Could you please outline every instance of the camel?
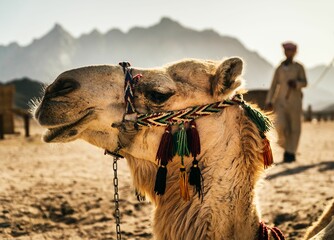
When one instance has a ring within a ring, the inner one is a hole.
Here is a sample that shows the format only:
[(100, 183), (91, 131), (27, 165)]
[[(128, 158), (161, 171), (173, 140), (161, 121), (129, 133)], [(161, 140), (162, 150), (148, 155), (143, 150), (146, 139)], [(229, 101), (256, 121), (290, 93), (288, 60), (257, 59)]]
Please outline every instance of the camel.
[[(101, 65), (84, 67), (67, 71), (59, 75), (55, 81), (46, 88), (44, 97), (36, 108), (34, 115), (39, 124), (47, 129), (43, 136), (45, 142), (68, 142), (78, 139), (82, 139), (100, 148), (113, 152), (121, 144), (119, 152), (127, 161), (132, 175), (134, 187), (156, 206), (153, 223), (153, 233), (156, 239), (176, 240), (181, 239), (235, 239), (242, 240), (259, 239), (260, 215), (256, 202), (256, 187), (264, 172), (263, 151), (264, 143), (256, 125), (245, 113), (244, 109), (237, 104), (226, 107), (223, 111), (195, 119), (201, 143), (201, 152), (197, 157), (199, 161), (198, 165), (203, 177), (203, 195), (200, 199), (195, 189), (189, 186), (189, 199), (185, 202), (180, 195), (179, 186), (179, 156), (175, 157), (167, 166), (167, 180), (165, 194), (157, 195), (154, 190), (154, 184), (158, 167), (156, 155), (160, 140), (165, 130), (162, 126), (142, 127), (137, 130), (133, 125), (119, 127), (124, 115), (124, 73), (122, 67), (117, 65)], [(146, 69), (132, 68), (132, 75), (142, 74), (135, 87), (134, 105), (138, 113), (146, 113), (185, 109), (189, 107), (203, 105), (230, 99), (243, 87), (242, 73), (243, 69), (243, 61), (237, 56), (219, 61), (186, 59), (158, 68)], [(184, 157), (184, 164), (187, 170), (191, 167), (192, 157)], [(171, 131), (176, 131), (174, 126)]]
[(334, 239), (334, 200), (332, 200), (328, 206), (324, 211), (322, 215), (321, 215), (316, 223), (308, 229), (304, 237), (305, 240), (309, 239), (316, 240)]

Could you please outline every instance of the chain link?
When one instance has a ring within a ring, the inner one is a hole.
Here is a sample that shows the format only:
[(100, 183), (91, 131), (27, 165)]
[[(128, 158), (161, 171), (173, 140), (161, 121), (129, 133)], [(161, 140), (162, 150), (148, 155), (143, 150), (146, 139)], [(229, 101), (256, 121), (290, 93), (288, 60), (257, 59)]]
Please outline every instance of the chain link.
[(118, 167), (117, 166), (117, 162), (119, 159), (119, 157), (118, 156), (114, 156), (113, 163), (114, 179), (113, 177), (114, 190), (114, 194), (115, 212), (116, 226), (116, 230), (117, 240), (121, 240), (121, 236), (120, 219), (119, 200), (118, 187), (118, 180), (117, 171)]

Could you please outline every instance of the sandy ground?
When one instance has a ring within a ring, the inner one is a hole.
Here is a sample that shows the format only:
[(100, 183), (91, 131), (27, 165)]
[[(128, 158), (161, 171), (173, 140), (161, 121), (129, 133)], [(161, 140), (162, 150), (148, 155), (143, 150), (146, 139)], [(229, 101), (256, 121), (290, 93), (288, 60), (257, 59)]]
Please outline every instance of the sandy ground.
[[(6, 135), (6, 140), (0, 142), (0, 239), (115, 239), (115, 224), (113, 216), (113, 210), (112, 157), (102, 155), (103, 151), (81, 141), (62, 145), (51, 145), (40, 142), (40, 134), (42, 130), (33, 124), (32, 136), (26, 139), (21, 135)], [(280, 164), (282, 152), (278, 147), (273, 146), (274, 154), (277, 165), (266, 171), (266, 176), (263, 182), (258, 186), (260, 208), (262, 212), (262, 219), (270, 225), (275, 224), (284, 232), (288, 239), (301, 239), (305, 232), (307, 227), (318, 218), (325, 206), (334, 196), (334, 123), (330, 122), (304, 123), (298, 158), (298, 162), (290, 164)], [(125, 161), (119, 161), (119, 168), (123, 239), (152, 239), (151, 224), (153, 206), (148, 203), (138, 202), (131, 186), (131, 178)], [(18, 122), (18, 131), (22, 128)]]

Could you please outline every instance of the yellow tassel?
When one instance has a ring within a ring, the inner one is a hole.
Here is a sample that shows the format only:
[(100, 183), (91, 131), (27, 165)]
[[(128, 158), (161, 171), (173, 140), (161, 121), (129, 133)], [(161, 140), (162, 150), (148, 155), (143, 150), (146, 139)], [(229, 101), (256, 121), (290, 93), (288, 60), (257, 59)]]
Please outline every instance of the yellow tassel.
[(183, 166), (181, 166), (180, 171), (180, 194), (183, 200), (185, 201), (189, 201), (190, 199), (189, 191), (188, 186), (188, 178), (185, 167)]

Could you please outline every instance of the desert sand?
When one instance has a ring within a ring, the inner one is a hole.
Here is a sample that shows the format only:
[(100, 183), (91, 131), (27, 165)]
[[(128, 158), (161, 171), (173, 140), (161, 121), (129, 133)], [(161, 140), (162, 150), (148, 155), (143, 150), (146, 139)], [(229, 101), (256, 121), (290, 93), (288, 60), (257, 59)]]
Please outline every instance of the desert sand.
[[(6, 139), (0, 142), (0, 239), (115, 239), (115, 221), (113, 217), (114, 206), (113, 197), (113, 182), (112, 157), (103, 155), (103, 151), (82, 141), (78, 141), (68, 144), (46, 144), (41, 141), (42, 129), (33, 122), (31, 137), (25, 139), (22, 135), (6, 135)], [(297, 162), (289, 164), (281, 164), (282, 150), (273, 143), (273, 149), (276, 165), (266, 171), (263, 180), (258, 186), (258, 200), (263, 220), (270, 225), (275, 225), (281, 229), (288, 239), (301, 239), (309, 225), (317, 219), (326, 205), (334, 196), (334, 122), (321, 122), (319, 123), (304, 123)], [(125, 160), (121, 159), (119, 163), (120, 203), (123, 239), (152, 239), (152, 228), (151, 224), (153, 207), (149, 202), (138, 202), (131, 184), (131, 177)], [(22, 131), (21, 121), (17, 121), (17, 131)]]

